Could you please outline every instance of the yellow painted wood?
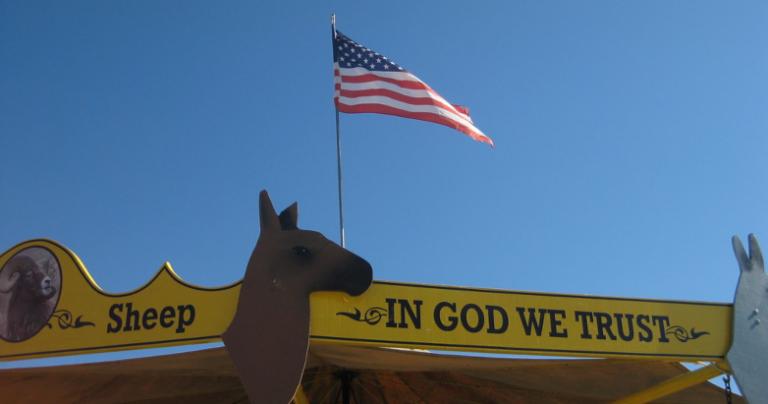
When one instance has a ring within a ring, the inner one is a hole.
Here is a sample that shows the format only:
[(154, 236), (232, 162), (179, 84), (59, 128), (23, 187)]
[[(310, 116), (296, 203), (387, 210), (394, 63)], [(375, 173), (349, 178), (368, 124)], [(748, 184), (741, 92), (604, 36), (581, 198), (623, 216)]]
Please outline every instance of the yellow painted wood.
[(690, 361), (721, 361), (729, 348), (732, 305), (723, 304), (558, 294), (396, 283), (378, 281), (365, 293), (355, 298), (341, 293), (320, 292), (312, 295), (311, 303), (311, 337), (314, 342), (340, 343), (358, 345), (541, 355), (627, 358)]
[(310, 404), (310, 403), (301, 385), (299, 385), (299, 386), (294, 397), (293, 402), (295, 404)]
[[(730, 345), (732, 304), (558, 294), (375, 281), (368, 291), (357, 297), (338, 292), (320, 292), (311, 295), (310, 340), (314, 343), (543, 355), (721, 362)], [(0, 288), (10, 282), (8, 273), (1, 273), (6, 262), (16, 254), (31, 250), (42, 251), (61, 268), (56, 274), (58, 295), (50, 301), (52, 314), (49, 324), (22, 341), (4, 340), (3, 313), (0, 309), (0, 361), (41, 357), (169, 346), (218, 341), (233, 317), (240, 291), (240, 282), (218, 288), (206, 288), (188, 284), (166, 263), (146, 285), (132, 292), (116, 294), (102, 291), (74, 252), (51, 240), (31, 240), (15, 246), (0, 256)], [(7, 297), (0, 294), (0, 308)], [(280, 326), (264, 322), (263, 327)]]

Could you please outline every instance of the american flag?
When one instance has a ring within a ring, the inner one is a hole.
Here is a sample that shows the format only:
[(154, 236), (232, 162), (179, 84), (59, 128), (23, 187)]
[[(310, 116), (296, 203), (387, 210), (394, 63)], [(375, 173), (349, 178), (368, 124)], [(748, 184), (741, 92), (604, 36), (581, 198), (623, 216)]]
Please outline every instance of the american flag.
[(407, 70), (386, 57), (354, 41), (340, 32), (335, 30), (333, 43), (335, 92), (334, 99), (338, 111), (348, 113), (375, 113), (392, 115), (437, 123), (453, 128), (467, 135), (473, 139), (494, 146), (493, 140), (475, 126), (467, 108), (449, 103), (429, 86)]

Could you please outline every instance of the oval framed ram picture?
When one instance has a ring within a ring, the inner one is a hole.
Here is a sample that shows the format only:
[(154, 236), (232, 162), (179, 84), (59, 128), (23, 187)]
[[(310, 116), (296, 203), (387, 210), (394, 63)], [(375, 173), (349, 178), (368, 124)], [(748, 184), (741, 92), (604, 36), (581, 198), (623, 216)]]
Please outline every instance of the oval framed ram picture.
[(45, 248), (39, 247), (30, 247), (22, 250), (11, 257), (0, 270), (0, 338), (9, 342), (19, 342), (24, 341), (36, 335), (49, 321), (57, 305), (61, 290), (61, 268), (58, 260), (52, 252)]

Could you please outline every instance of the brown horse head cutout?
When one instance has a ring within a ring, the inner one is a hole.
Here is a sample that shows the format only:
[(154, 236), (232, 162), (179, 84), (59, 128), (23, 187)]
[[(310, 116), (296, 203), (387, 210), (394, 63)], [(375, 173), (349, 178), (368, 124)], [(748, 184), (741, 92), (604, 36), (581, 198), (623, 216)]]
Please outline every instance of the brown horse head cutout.
[(250, 400), (259, 403), (287, 403), (291, 401), (300, 382), (305, 364), (309, 338), (309, 293), (316, 291), (341, 291), (356, 296), (367, 290), (372, 280), (372, 267), (363, 259), (337, 245), (318, 232), (299, 229), (297, 225), (298, 209), (296, 202), (277, 216), (266, 190), (260, 193), (260, 235), (249, 261), (242, 285), (237, 308), (233, 321), (223, 335), (223, 340), (238, 372)]

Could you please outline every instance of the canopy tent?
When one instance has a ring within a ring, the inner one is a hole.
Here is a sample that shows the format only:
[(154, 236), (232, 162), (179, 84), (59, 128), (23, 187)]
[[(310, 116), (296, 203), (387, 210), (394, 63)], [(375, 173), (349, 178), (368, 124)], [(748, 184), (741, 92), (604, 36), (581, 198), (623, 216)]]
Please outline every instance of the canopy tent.
[[(222, 341), (228, 347), (181, 354), (83, 365), (0, 371), (0, 401), (5, 402), (268, 402), (329, 403), (594, 402), (618, 401), (622, 404), (647, 402), (694, 403), (726, 401), (725, 391), (702, 382), (733, 370), (745, 395), (753, 400), (768, 396), (768, 386), (761, 377), (768, 373), (764, 346), (768, 333), (757, 314), (768, 312), (767, 279), (756, 238), (750, 237), (750, 256), (736, 238), (733, 243), (742, 270), (734, 304), (603, 297), (411, 284), (372, 280), (370, 265), (338, 246), (330, 246), (340, 269), (358, 268), (349, 276), (335, 274), (336, 264), (306, 271), (301, 262), (281, 262), (287, 255), (257, 247), (247, 270), (258, 275), (222, 288), (202, 288), (184, 282), (167, 262), (145, 286), (127, 294), (107, 294), (95, 283), (75, 253), (50, 240), (29, 240), (0, 255), (0, 289), (8, 291), (22, 284), (25, 293), (43, 293), (48, 301), (28, 300), (7, 309), (6, 324), (0, 324), (0, 361)], [(417, 349), (433, 349), (596, 358), (585, 360), (499, 358), (440, 355)], [(276, 226), (284, 226), (264, 192), (261, 202), (268, 207), (269, 234), (277, 240), (270, 248), (287, 243)], [(56, 286), (19, 281), (22, 270), (30, 276), (54, 276)], [(705, 361), (711, 364), (690, 373), (679, 361)], [(280, 268), (279, 273), (259, 272), (259, 268)], [(285, 211), (295, 221), (294, 205)], [(318, 283), (328, 288), (311, 294)], [(289, 236), (313, 237), (300, 231)], [(304, 273), (301, 286), (293, 277)]]
[[(303, 391), (309, 403), (341, 403), (342, 387), (346, 382), (348, 398), (354, 403), (575, 403), (604, 402), (622, 398), (689, 371), (676, 362), (607, 359), (603, 360), (519, 359), (459, 356), (393, 349), (315, 344), (311, 346), (308, 362), (302, 382)], [(3, 403), (53, 402), (60, 403), (90, 402), (97, 403), (129, 402), (152, 403), (174, 402), (197, 403), (221, 402), (244, 403), (249, 401), (224, 347), (177, 354), (109, 362), (0, 371), (0, 388)], [(725, 403), (725, 391), (711, 384), (703, 383), (663, 398), (658, 403)], [(741, 397), (733, 396), (733, 403), (744, 403)]]

